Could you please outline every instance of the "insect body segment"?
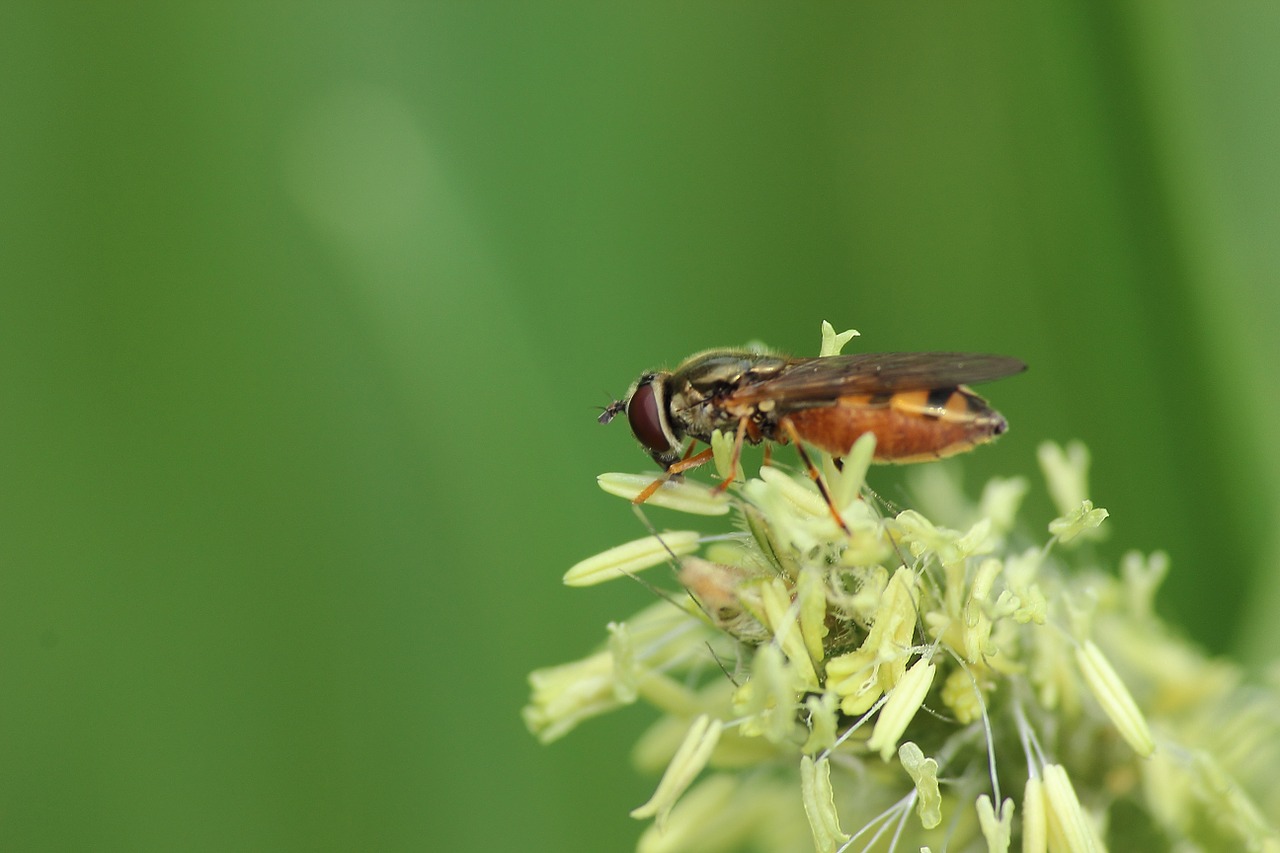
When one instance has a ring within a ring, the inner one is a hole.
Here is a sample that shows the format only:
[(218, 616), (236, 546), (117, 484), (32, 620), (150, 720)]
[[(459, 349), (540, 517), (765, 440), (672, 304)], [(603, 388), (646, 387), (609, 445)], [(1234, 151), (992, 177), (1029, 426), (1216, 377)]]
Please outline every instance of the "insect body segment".
[(905, 391), (875, 395), (849, 395), (838, 398), (832, 407), (801, 409), (787, 415), (805, 441), (837, 457), (845, 455), (859, 436), (867, 432), (876, 433), (877, 439), (874, 461), (900, 463), (924, 462), (964, 452), (993, 439), (1007, 430), (1007, 422), (980, 397), (965, 386), (916, 391)]

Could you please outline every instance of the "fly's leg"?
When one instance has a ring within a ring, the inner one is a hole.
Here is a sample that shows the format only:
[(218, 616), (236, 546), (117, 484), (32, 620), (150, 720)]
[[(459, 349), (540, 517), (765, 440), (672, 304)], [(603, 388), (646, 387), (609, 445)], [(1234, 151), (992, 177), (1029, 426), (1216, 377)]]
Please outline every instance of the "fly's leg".
[(695, 455), (690, 455), (695, 444), (691, 443), (689, 449), (684, 458), (674, 464), (660, 477), (651, 483), (633, 499), (632, 503), (637, 505), (642, 504), (646, 501), (666, 482), (673, 476), (700, 466), (712, 458), (712, 450), (709, 448)]
[(723, 492), (733, 480), (737, 474), (737, 462), (742, 458), (742, 443), (746, 438), (746, 418), (741, 418), (737, 423), (737, 434), (733, 435), (733, 450), (728, 461), (728, 475), (712, 490), (718, 494)]
[(846, 535), (850, 535), (851, 532), (843, 520), (831, 497), (830, 493), (819, 471), (804, 448), (799, 435), (789, 418), (784, 417), (779, 422), (796, 448), (807, 469), (809, 476), (814, 482), (827, 505), (832, 517)]

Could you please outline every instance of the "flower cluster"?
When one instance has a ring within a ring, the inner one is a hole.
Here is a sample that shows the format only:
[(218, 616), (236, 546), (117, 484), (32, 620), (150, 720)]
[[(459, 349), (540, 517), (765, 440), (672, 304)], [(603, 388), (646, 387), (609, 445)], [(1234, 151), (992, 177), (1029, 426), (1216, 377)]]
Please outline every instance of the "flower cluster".
[[(627, 621), (610, 624), (607, 645), (586, 659), (533, 672), (525, 723), (545, 743), (557, 739), (588, 718), (642, 699), (663, 713), (633, 750), (638, 767), (662, 774), (652, 798), (631, 813), (653, 821), (638, 843), (641, 851), (817, 850), (1086, 851), (1112, 849), (1280, 850), (1273, 816), (1280, 813), (1280, 688), (1246, 684), (1234, 665), (1207, 658), (1171, 633), (1154, 614), (1153, 597), (1169, 566), (1164, 554), (1126, 554), (1117, 574), (1093, 565), (1080, 544), (1098, 536), (1107, 513), (1087, 500), (1088, 455), (1082, 446), (1042, 445), (1039, 460), (1060, 515), (1049, 523), (1045, 541), (1026, 539), (1015, 520), (1029, 483), (1021, 478), (993, 480), (972, 503), (933, 465), (919, 468), (918, 503), (945, 527), (914, 508), (887, 514), (864, 490), (874, 437), (863, 436), (839, 469), (824, 459), (824, 480), (848, 531), (841, 530), (809, 478), (769, 466), (726, 493), (689, 481), (666, 483), (649, 502), (699, 516), (733, 514), (739, 531), (715, 536), (683, 529), (653, 534), (578, 563), (564, 578), (569, 585), (590, 585), (669, 564), (681, 586)], [(630, 498), (650, 483), (649, 476), (603, 475), (603, 489)], [(717, 460), (727, 477), (728, 445), (716, 442)]]

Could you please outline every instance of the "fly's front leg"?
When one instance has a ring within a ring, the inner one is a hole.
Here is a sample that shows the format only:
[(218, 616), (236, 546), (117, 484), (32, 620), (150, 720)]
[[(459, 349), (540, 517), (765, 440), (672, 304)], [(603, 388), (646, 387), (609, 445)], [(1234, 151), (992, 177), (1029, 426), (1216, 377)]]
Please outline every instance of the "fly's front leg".
[(684, 457), (665, 471), (663, 475), (651, 483), (633, 499), (632, 503), (637, 505), (642, 504), (646, 501), (666, 482), (674, 476), (702, 465), (712, 458), (712, 450), (709, 448), (695, 455), (690, 455), (696, 443), (691, 441), (689, 448)]

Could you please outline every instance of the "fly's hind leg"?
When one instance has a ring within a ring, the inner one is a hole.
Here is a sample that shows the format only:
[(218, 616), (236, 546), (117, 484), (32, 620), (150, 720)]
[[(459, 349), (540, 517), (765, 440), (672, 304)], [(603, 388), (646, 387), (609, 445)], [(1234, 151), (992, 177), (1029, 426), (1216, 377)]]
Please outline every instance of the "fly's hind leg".
[(780, 426), (784, 429), (789, 439), (793, 443), (806, 467), (810, 477), (814, 482), (825, 501), (832, 517), (846, 535), (850, 535), (850, 530), (842, 518), (832, 499), (830, 492), (819, 471), (804, 448), (799, 435), (789, 418), (784, 417), (779, 422)]

